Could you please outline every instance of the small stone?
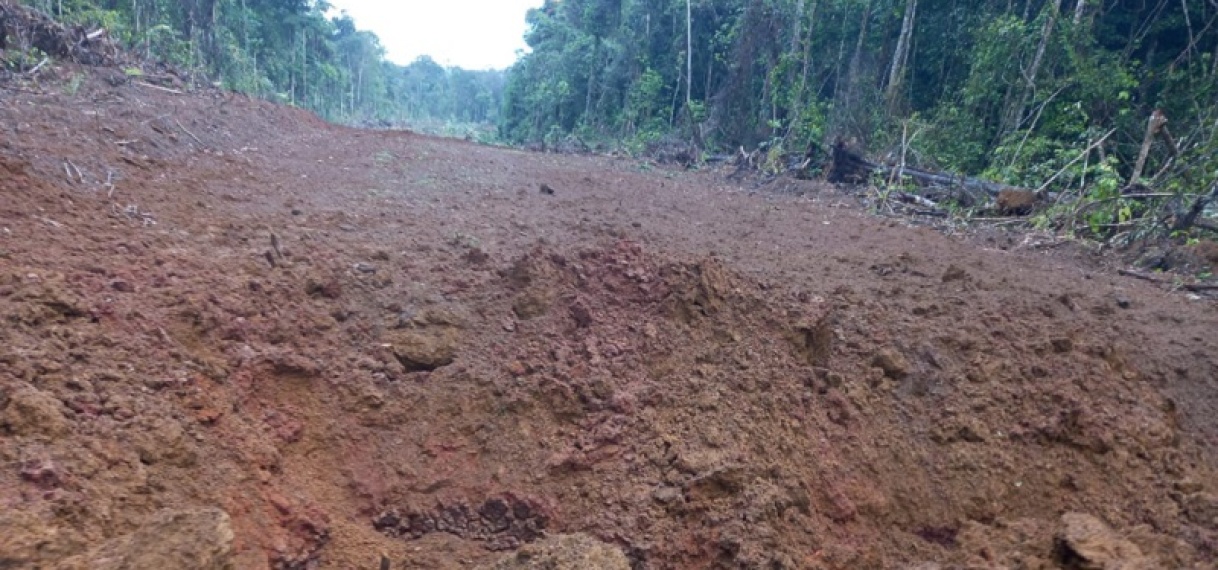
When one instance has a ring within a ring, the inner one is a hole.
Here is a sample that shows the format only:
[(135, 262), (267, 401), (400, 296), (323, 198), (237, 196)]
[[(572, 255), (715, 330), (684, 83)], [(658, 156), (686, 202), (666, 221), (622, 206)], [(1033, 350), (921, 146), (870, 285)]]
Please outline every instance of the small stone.
[(652, 494), (653, 499), (662, 504), (671, 504), (680, 500), (683, 496), (680, 490), (672, 487), (661, 487), (654, 490)]
[(1126, 297), (1122, 295), (1118, 295), (1115, 300), (1117, 305), (1122, 309), (1128, 309), (1132, 307), (1132, 302)]
[(360, 262), (353, 265), (353, 269), (357, 272), (367, 274), (373, 274), (377, 272), (377, 267), (371, 264), (364, 263)]
[(509, 373), (516, 377), (524, 376), (528, 371), (527, 367), (520, 361), (516, 360), (517, 361), (513, 361), (507, 365), (507, 369)]
[(135, 288), (132, 284), (126, 281), (118, 280), (111, 283), (111, 288), (118, 292), (127, 293), (134, 292)]

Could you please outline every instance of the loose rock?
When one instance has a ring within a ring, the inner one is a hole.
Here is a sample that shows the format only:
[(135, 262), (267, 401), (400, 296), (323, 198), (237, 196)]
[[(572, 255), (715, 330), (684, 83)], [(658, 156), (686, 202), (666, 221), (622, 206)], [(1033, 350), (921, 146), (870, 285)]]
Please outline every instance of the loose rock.
[(1066, 513), (1061, 519), (1064, 527), (1057, 537), (1059, 562), (1067, 567), (1082, 570), (1150, 570), (1159, 566), (1145, 558), (1139, 548), (1132, 543), (1119, 537), (1108, 525), (1091, 515), (1076, 513)]
[(909, 373), (910, 365), (903, 355), (890, 348), (885, 348), (877, 352), (873, 357), (871, 363), (874, 366), (881, 369), (888, 378), (899, 380), (905, 378)]
[(455, 329), (447, 327), (437, 327), (428, 329), (400, 331), (390, 339), (395, 356), (407, 371), (431, 371), (450, 364), (455, 360), (459, 338)]

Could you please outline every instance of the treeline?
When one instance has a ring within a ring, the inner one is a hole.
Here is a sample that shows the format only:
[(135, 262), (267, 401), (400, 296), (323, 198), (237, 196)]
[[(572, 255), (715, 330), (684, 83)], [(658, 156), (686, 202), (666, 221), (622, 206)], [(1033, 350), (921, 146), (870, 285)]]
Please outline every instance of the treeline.
[[(528, 14), (530, 52), (510, 70), (500, 128), (507, 140), (524, 143), (576, 137), (583, 141), (622, 141), (638, 147), (668, 136), (695, 142), (703, 149), (764, 148), (800, 152), (813, 142), (851, 139), (874, 154), (901, 153), (911, 162), (990, 177), (1033, 188), (1052, 180), (1053, 187), (1123, 186), (1140, 177), (1200, 190), (1208, 189), (1218, 175), (1218, 3), (1164, 0), (616, 0), (550, 0)], [(1167, 117), (1177, 148), (1167, 150), (1160, 142), (1139, 162), (1150, 114), (1157, 108)]]
[(196, 75), (196, 79), (218, 83), (227, 88), (312, 109), (330, 120), (359, 123), (408, 124), (423, 121), (466, 123), (496, 123), (505, 81), (503, 72), (445, 68), (425, 57), (403, 67), (387, 61), (378, 36), (358, 28), (347, 14), (333, 15), (330, 4), (317, 0), (24, 0), (24, 4), (37, 8), (66, 23), (97, 26), (144, 58), (159, 60)]

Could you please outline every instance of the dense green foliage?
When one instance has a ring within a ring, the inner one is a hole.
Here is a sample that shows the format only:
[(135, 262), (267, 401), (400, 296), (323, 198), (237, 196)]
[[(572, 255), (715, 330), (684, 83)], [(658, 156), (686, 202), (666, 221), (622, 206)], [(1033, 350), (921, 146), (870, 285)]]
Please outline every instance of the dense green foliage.
[[(752, 148), (763, 142), (797, 151), (836, 138), (860, 141), (874, 153), (896, 153), (905, 145), (911, 161), (990, 177), (1034, 188), (1051, 179), (1055, 188), (1081, 188), (1131, 177), (1152, 109), (1159, 108), (1170, 118), (1170, 130), (1191, 154), (1169, 163), (1166, 152), (1153, 152), (1142, 177), (1174, 180), (1199, 192), (1213, 184), (1218, 164), (1214, 157), (1218, 116), (1218, 3), (1201, 1), (1131, 0), (642, 0), (551, 0), (528, 14), (530, 51), (510, 70), (500, 126), (504, 137), (516, 142), (549, 141), (567, 136), (641, 144), (675, 134), (708, 149)], [(687, 69), (687, 22), (691, 27), (692, 69)], [(1187, 161), (1193, 174), (1189, 181), (1175, 174)]]
[(504, 83), (504, 72), (445, 68), (425, 57), (404, 67), (389, 63), (377, 35), (357, 29), (352, 19), (345, 14), (335, 15), (323, 0), (25, 0), (28, 4), (67, 22), (101, 26), (144, 58), (164, 61), (228, 88), (309, 108), (328, 118), (344, 122), (408, 124), (431, 121), (443, 123), (493, 124), (497, 120)]

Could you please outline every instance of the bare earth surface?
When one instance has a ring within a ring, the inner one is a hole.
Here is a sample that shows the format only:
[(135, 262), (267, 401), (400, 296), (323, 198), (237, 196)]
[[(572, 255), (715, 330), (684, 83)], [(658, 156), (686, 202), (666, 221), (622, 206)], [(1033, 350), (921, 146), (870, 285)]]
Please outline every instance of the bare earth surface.
[(180, 96), (92, 76), (76, 94), (0, 90), (0, 568), (379, 568), (645, 568), (1218, 568), (1218, 304), (1118, 276), (1104, 261), (1037, 247), (1034, 239), (959, 239), (866, 215), (833, 188), (810, 186), (803, 196), (750, 193), (709, 174), (642, 169), (636, 161), (533, 154), (394, 132), (361, 131), (329, 125), (303, 112), (220, 93)]

